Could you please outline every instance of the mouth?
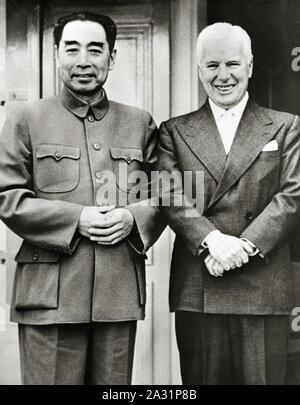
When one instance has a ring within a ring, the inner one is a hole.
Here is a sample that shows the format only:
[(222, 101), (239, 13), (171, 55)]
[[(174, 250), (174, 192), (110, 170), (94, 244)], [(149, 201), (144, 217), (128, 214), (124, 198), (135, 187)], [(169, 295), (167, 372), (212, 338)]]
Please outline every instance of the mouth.
[(219, 93), (224, 94), (230, 93), (232, 89), (237, 85), (235, 84), (229, 84), (225, 85), (215, 85), (215, 87), (218, 91)]
[(73, 73), (72, 78), (83, 79), (91, 79), (95, 77), (95, 75), (94, 74), (90, 74), (84, 73), (86, 74), (74, 74)]

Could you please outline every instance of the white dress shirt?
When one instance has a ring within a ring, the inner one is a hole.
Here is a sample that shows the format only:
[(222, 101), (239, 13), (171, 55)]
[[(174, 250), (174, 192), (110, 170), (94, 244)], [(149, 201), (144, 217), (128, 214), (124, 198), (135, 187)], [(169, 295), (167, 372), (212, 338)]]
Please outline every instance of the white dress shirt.
[[(236, 132), (245, 109), (247, 103), (249, 98), (248, 92), (247, 91), (238, 104), (233, 107), (229, 109), (225, 109), (218, 106), (209, 98), (209, 103), (225, 150), (227, 156), (228, 155), (234, 139)], [(243, 238), (242, 240), (246, 242), (252, 247), (253, 251), (249, 256), (253, 256), (260, 253), (258, 248), (250, 241)], [(205, 249), (207, 248), (206, 237), (200, 247), (199, 254)], [(210, 233), (219, 231), (211, 231)]]
[(235, 135), (242, 116), (249, 98), (248, 92), (246, 92), (244, 96), (238, 104), (233, 107), (229, 109), (225, 109), (218, 106), (209, 98), (209, 102), (215, 121), (225, 149), (226, 155), (228, 155)]

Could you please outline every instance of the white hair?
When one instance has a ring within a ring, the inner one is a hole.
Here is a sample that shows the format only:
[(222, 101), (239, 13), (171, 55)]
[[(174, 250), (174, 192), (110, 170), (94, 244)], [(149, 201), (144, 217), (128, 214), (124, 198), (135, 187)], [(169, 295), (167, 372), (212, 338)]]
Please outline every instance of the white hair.
[(201, 31), (198, 37), (197, 44), (197, 59), (199, 67), (201, 59), (203, 50), (203, 46), (206, 40), (210, 39), (214, 39), (219, 40), (230, 37), (234, 37), (240, 39), (242, 43), (244, 53), (247, 58), (249, 64), (253, 57), (252, 53), (251, 44), (251, 40), (248, 34), (244, 29), (237, 25), (233, 25), (229, 23), (222, 22), (218, 22), (208, 26)]

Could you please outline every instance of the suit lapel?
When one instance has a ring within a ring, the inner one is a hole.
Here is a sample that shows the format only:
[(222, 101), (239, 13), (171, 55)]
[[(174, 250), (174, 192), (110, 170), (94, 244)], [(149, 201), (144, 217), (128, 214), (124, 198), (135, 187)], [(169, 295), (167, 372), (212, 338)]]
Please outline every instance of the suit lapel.
[(211, 201), (210, 206), (218, 200), (236, 183), (252, 164), (266, 144), (272, 139), (279, 128), (275, 128), (272, 121), (265, 111), (253, 102), (249, 101), (244, 112), (235, 136), (232, 146), (228, 155), (226, 164), (222, 179), (219, 183), (214, 196)]
[(198, 111), (194, 114), (192, 119), (187, 124), (177, 124), (177, 130), (188, 146), (195, 155), (203, 164), (215, 179), (218, 183), (222, 179), (226, 162), (226, 155), (223, 144), (211, 111), (207, 101), (206, 104)]

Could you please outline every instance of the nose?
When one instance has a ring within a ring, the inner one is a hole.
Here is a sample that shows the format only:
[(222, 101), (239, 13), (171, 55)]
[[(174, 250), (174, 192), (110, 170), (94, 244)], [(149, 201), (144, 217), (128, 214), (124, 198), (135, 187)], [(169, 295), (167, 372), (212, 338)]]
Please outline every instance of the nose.
[(229, 80), (230, 78), (230, 73), (229, 68), (225, 65), (227, 64), (220, 64), (218, 73), (218, 77), (221, 81), (225, 82)]
[(90, 67), (91, 65), (91, 64), (88, 59), (88, 53), (86, 49), (81, 49), (79, 55), (79, 57), (77, 65), (82, 68)]

